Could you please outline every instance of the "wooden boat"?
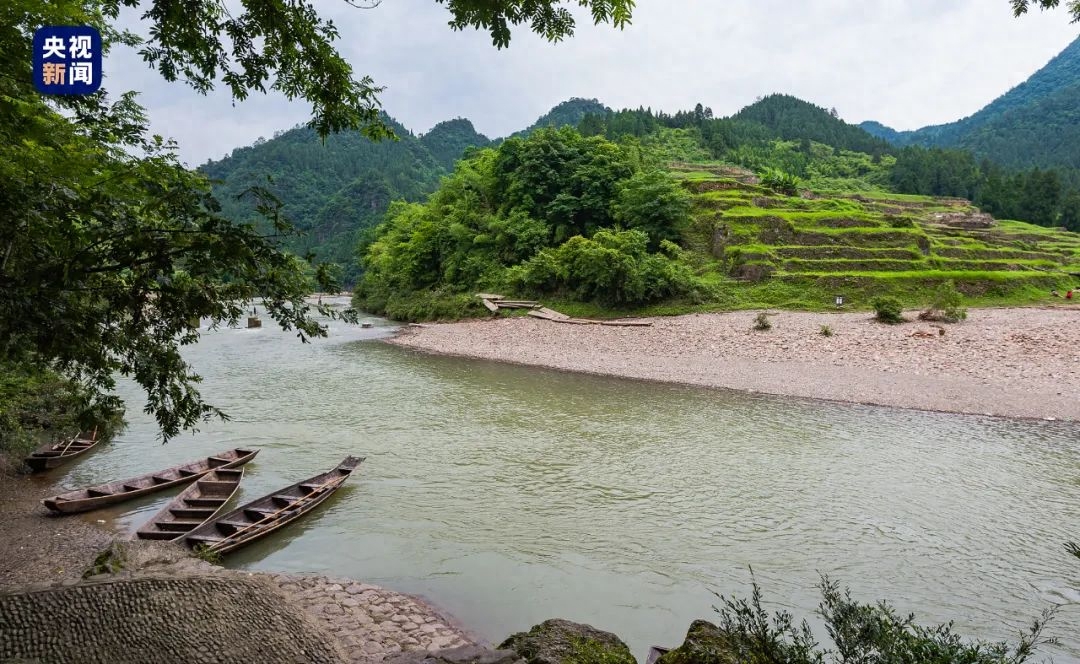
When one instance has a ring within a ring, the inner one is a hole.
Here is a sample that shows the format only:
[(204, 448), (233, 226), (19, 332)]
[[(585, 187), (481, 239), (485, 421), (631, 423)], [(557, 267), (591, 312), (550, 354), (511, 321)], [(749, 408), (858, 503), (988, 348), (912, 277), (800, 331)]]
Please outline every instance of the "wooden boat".
[(174, 540), (182, 537), (217, 514), (237, 491), (244, 474), (244, 468), (221, 468), (204, 475), (179, 494), (162, 509), (137, 530), (136, 535), (139, 539), (160, 540)]
[(153, 473), (110, 483), (77, 490), (42, 500), (43, 504), (51, 510), (64, 513), (82, 512), (110, 505), (197, 480), (215, 469), (240, 467), (255, 457), (258, 451), (237, 448), (215, 455)]
[(312, 510), (332, 495), (348, 478), (363, 458), (349, 456), (333, 470), (313, 477), (248, 503), (191, 531), (184, 540), (189, 547), (211, 553), (224, 554), (278, 530)]
[(68, 440), (57, 443), (52, 443), (42, 446), (26, 457), (25, 462), (32, 472), (39, 472), (57, 467), (71, 461), (87, 452), (98, 444), (97, 427), (91, 433), (80, 432)]

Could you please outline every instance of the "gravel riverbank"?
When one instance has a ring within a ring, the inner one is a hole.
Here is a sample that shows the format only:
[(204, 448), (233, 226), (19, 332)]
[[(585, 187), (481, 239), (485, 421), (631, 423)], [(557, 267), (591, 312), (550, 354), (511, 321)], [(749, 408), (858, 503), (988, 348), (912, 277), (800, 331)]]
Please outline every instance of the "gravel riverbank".
[[(1027, 418), (1080, 420), (1080, 308), (1019, 308), (970, 310), (967, 322), (939, 326), (918, 321), (892, 326), (876, 323), (868, 313), (817, 313), (781, 312), (769, 316), (774, 328), (763, 332), (753, 330), (756, 311), (651, 318), (652, 327), (617, 327), (561, 324), (523, 317), (407, 327), (389, 343), (424, 352), (506, 362), (578, 372), (790, 396), (926, 410)], [(833, 336), (821, 335), (822, 326), (829, 326)]]

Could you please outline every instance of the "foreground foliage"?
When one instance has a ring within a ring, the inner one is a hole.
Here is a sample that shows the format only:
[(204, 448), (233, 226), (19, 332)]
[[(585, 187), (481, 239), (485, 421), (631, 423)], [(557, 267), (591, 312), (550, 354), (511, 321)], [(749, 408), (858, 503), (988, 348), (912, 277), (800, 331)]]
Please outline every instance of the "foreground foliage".
[(20, 459), (35, 448), (49, 441), (54, 435), (67, 436), (97, 427), (100, 438), (109, 438), (121, 427), (120, 406), (114, 398), (103, 397), (52, 370), (42, 369), (30, 363), (0, 361), (0, 455), (6, 455), (12, 460)]
[(853, 600), (850, 593), (828, 578), (823, 578), (819, 586), (822, 598), (818, 611), (832, 646), (824, 646), (818, 642), (806, 621), (798, 622), (786, 611), (769, 612), (762, 605), (762, 595), (755, 581), (750, 599), (721, 597), (716, 625), (700, 620), (692, 625), (684, 644), (661, 657), (658, 664), (853, 664), (946, 664), (1018, 664), (1030, 660), (1038, 646), (1053, 642), (1043, 637), (1043, 631), (1053, 612), (1045, 612), (1014, 644), (967, 641), (953, 631), (951, 624), (928, 627), (917, 624), (913, 615), (902, 616), (886, 603), (863, 604)]

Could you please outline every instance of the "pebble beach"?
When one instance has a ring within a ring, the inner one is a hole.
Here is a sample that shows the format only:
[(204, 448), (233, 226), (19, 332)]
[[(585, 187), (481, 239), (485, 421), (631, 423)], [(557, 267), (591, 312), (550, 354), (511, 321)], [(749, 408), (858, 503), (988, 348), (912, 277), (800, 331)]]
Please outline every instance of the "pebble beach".
[[(757, 311), (684, 315), (646, 319), (650, 327), (620, 327), (563, 324), (526, 317), (503, 318), (407, 327), (388, 342), (417, 351), (601, 375), (788, 396), (924, 410), (1008, 417), (1080, 421), (1080, 307), (979, 309), (969, 311), (968, 320), (952, 325), (918, 321), (916, 312), (906, 312), (909, 322), (898, 325), (880, 324), (867, 312), (822, 313), (778, 312), (768, 315), (772, 328), (764, 332), (753, 329)], [(825, 325), (832, 336), (821, 334)]]

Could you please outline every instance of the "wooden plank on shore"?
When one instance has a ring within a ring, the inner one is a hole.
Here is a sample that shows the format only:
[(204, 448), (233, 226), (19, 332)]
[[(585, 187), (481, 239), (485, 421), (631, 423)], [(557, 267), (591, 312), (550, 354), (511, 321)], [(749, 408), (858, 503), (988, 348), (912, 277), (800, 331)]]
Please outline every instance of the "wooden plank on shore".
[(648, 321), (626, 320), (615, 320), (611, 321), (597, 321), (600, 325), (609, 326), (636, 327), (648, 327), (652, 326), (652, 322)]
[(475, 296), (481, 299), (492, 300), (492, 301), (505, 299), (505, 297), (501, 295), (484, 293), (479, 293)]
[(551, 320), (566, 320), (572, 317), (546, 307), (542, 307), (535, 311), (545, 315), (540, 317), (547, 318)]
[(539, 306), (539, 302), (529, 301), (498, 301), (497, 305), (502, 308), (517, 309), (531, 309)]
[(487, 309), (493, 313), (497, 313), (499, 310), (499, 306), (494, 303), (488, 299), (482, 297), (482, 303)]
[(552, 312), (549, 310), (540, 309), (538, 310), (529, 310), (528, 315), (535, 318), (557, 322), (562, 322), (570, 319), (569, 317), (564, 315), (560, 317), (552, 314), (558, 314), (558, 312)]

